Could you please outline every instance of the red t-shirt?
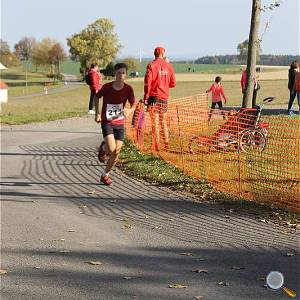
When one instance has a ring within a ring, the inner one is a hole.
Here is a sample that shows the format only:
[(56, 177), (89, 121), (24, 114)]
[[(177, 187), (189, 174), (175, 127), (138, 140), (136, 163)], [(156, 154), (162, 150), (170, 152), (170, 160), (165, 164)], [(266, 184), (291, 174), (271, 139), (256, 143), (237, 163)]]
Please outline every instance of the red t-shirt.
[(176, 81), (174, 71), (172, 65), (161, 58), (157, 58), (148, 64), (144, 80), (144, 100), (148, 100), (149, 96), (153, 96), (163, 100), (167, 101), (169, 96), (169, 88), (172, 88), (176, 86)]
[(124, 124), (124, 107), (127, 101), (131, 104), (134, 104), (135, 100), (133, 89), (130, 85), (124, 83), (124, 87), (120, 90), (116, 90), (113, 86), (113, 82), (110, 82), (103, 85), (102, 89), (97, 93), (97, 97), (99, 98), (103, 97), (103, 102), (101, 114), (101, 124), (122, 125)]
[(219, 84), (216, 83), (212, 84), (210, 88), (207, 92), (212, 92), (212, 102), (214, 103), (222, 101), (221, 96), (226, 100), (226, 96), (225, 98), (223, 87)]
[(90, 90), (99, 91), (101, 89), (102, 83), (102, 78), (101, 74), (94, 69), (90, 69), (88, 73), (89, 76), (91, 81)]

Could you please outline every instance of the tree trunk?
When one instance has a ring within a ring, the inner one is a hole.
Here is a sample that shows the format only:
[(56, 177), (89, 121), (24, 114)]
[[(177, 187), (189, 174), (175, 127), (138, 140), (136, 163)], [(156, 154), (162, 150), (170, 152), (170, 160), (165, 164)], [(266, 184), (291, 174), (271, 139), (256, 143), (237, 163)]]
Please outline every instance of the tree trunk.
[(249, 36), (248, 52), (247, 61), (247, 73), (246, 88), (243, 96), (243, 100), (242, 107), (252, 107), (255, 103), (252, 104), (252, 98), (254, 86), (253, 78), (255, 74), (256, 65), (257, 47), (259, 47), (259, 43), (258, 36), (260, 20), (261, 4), (261, 0), (252, 0), (252, 9), (251, 24)]

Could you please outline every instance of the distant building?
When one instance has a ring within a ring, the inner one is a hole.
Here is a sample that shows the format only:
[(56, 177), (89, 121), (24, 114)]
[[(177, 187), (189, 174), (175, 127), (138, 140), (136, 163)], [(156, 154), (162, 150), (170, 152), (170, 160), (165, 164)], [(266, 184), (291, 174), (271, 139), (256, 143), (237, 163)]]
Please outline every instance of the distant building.
[[(5, 83), (0, 80), (0, 103), (6, 103), (8, 99), (8, 87)], [(7, 69), (0, 61), (0, 70), (2, 70)]]

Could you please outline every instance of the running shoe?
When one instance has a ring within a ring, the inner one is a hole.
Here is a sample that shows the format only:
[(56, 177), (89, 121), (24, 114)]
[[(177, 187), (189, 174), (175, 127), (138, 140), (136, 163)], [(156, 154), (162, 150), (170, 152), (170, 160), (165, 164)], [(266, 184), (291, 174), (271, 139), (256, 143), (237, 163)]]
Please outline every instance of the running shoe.
[(100, 181), (101, 179), (101, 182), (108, 186), (112, 184), (112, 181), (108, 175), (103, 176), (102, 174)]

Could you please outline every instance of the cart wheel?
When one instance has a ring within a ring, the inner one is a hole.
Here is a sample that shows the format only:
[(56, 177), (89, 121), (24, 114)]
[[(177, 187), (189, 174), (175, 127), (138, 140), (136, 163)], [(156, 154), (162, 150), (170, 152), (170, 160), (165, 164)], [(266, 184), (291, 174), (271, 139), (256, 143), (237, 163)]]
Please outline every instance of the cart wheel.
[(206, 153), (210, 151), (211, 145), (211, 139), (202, 136), (198, 136), (190, 139), (188, 147), (189, 153), (193, 154)]
[(242, 151), (247, 153), (252, 152), (261, 152), (265, 149), (267, 141), (266, 138), (262, 132), (257, 130), (247, 130), (241, 134), (239, 141), (239, 146)]

